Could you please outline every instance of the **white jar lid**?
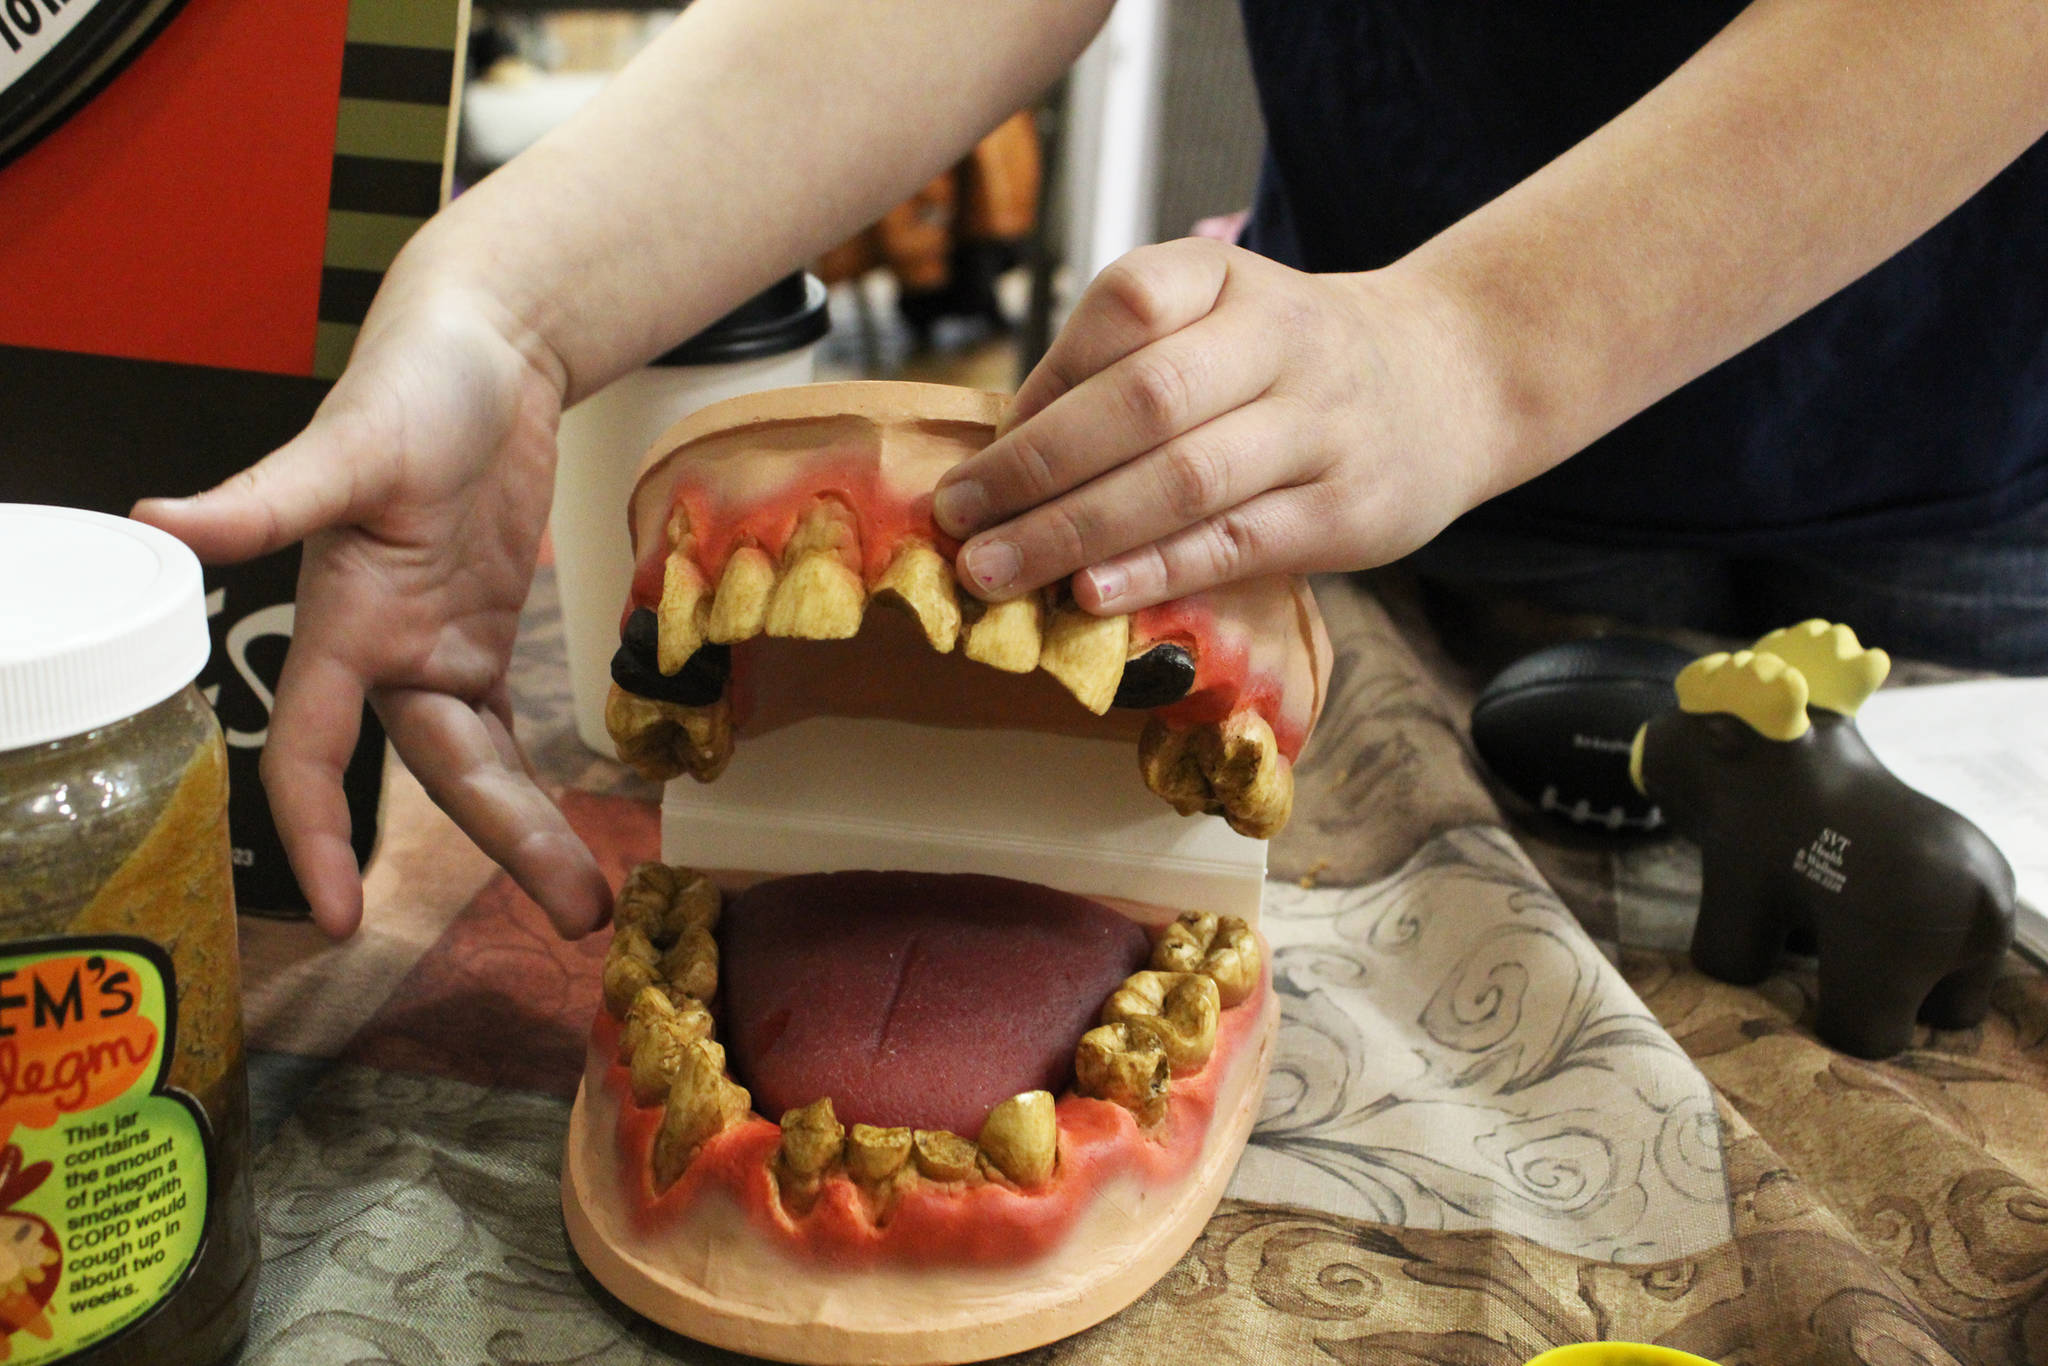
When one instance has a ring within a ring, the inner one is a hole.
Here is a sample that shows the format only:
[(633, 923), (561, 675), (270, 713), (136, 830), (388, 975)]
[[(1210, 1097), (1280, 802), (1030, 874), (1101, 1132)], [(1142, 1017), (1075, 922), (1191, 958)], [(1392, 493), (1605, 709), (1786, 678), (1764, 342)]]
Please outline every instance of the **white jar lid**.
[(201, 565), (187, 546), (162, 531), (127, 519), (78, 509), (0, 503), (0, 751), (52, 741), (111, 724), (161, 702), (192, 682), (208, 658), (210, 648)]

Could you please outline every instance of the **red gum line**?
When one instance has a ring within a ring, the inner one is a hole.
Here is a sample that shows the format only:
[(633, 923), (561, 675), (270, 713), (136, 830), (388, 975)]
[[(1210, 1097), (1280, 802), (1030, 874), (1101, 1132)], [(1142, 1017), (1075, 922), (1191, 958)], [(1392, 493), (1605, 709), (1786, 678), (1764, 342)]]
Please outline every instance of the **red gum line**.
[[(670, 506), (687, 509), (696, 538), (695, 561), (709, 584), (716, 585), (732, 552), (747, 544), (758, 546), (778, 561), (802, 514), (823, 494), (848, 500), (859, 521), (863, 580), (870, 585), (878, 581), (906, 539), (928, 542), (950, 561), (961, 543), (939, 531), (931, 518), (931, 494), (924, 493), (905, 503), (884, 495), (875, 469), (856, 454), (827, 462), (806, 461), (800, 476), (785, 488), (736, 514), (704, 486), (679, 479)], [(656, 607), (660, 599), (667, 546), (653, 546), (637, 565), (630, 606)]]
[(1213, 610), (1205, 609), (1198, 597), (1155, 605), (1132, 614), (1132, 639), (1151, 645), (1175, 640), (1191, 647), (1197, 662), (1196, 680), (1187, 697), (1153, 711), (1164, 723), (1177, 729), (1221, 721), (1238, 712), (1255, 709), (1272, 727), (1280, 753), (1291, 762), (1298, 757), (1307, 735), (1302, 727), (1285, 721), (1281, 705), (1282, 681), (1271, 674), (1252, 670), (1249, 647), (1241, 638), (1219, 639), (1216, 633), (1205, 630), (1205, 617), (1213, 619)]
[[(652, 1153), (663, 1107), (639, 1105), (632, 1099), (629, 1068), (614, 1062), (604, 1080), (619, 1105), (618, 1141), (621, 1170), (639, 1177), (624, 1199), (636, 1227), (651, 1234), (682, 1218), (705, 1187), (713, 1182), (733, 1196), (756, 1228), (797, 1258), (841, 1266), (994, 1266), (1022, 1264), (1054, 1250), (1107, 1182), (1129, 1173), (1156, 1188), (1181, 1180), (1197, 1161), (1212, 1119), (1220, 1081), (1258, 1022), (1270, 979), (1265, 971), (1253, 995), (1220, 1016), (1216, 1048), (1200, 1071), (1173, 1077), (1163, 1142), (1143, 1134), (1131, 1113), (1110, 1102), (1068, 1095), (1057, 1103), (1061, 1166), (1052, 1181), (1027, 1192), (993, 1181), (970, 1187), (914, 1185), (899, 1193), (879, 1225), (857, 1185), (842, 1173), (826, 1181), (811, 1211), (791, 1216), (777, 1197), (770, 1167), (781, 1139), (780, 1126), (756, 1115), (713, 1138), (670, 1189), (657, 1195), (652, 1188)], [(594, 1045), (616, 1059), (619, 1024), (600, 1010), (593, 1025)]]

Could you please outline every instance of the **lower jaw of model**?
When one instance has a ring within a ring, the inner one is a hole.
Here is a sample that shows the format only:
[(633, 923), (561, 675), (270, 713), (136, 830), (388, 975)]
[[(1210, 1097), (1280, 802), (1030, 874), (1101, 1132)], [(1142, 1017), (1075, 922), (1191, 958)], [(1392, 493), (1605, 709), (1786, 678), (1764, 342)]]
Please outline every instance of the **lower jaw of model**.
[[(901, 873), (826, 874), (757, 884), (721, 933), (722, 893), (708, 878), (652, 863), (635, 870), (622, 892), (564, 1167), (564, 1204), (572, 1239), (601, 1282), (646, 1317), (718, 1346), (796, 1362), (931, 1362), (981, 1359), (1044, 1344), (1109, 1317), (1158, 1281), (1200, 1233), (1243, 1149), (1262, 1094), (1277, 1011), (1257, 933), (1235, 918), (1091, 901), (1004, 879)], [(859, 908), (886, 904), (914, 917), (895, 944)], [(878, 972), (837, 958), (842, 942), (874, 935)], [(991, 943), (1034, 944), (991, 964), (974, 934)], [(1030, 1031), (1071, 1051), (1031, 1055)], [(963, 910), (957, 934), (928, 917), (948, 914)]]

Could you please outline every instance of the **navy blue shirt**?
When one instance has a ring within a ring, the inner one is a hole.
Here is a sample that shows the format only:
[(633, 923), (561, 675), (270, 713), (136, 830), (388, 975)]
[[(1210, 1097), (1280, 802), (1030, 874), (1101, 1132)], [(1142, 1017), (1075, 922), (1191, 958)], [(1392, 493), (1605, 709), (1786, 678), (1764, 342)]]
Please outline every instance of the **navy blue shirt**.
[[(1760, 343), (1683, 388), (1555, 469), (1470, 514), (1474, 525), (1605, 542), (1652, 540), (1762, 548), (1837, 535), (1937, 535), (1989, 524), (2048, 502), (2048, 144), (2037, 144), (1956, 212), (1894, 258)], [(1686, 60), (1743, 7), (1730, 0), (1241, 0), (1268, 136), (1267, 162), (1245, 245), (1307, 271), (1354, 271), (1385, 265), (1535, 171), (1628, 106)]]

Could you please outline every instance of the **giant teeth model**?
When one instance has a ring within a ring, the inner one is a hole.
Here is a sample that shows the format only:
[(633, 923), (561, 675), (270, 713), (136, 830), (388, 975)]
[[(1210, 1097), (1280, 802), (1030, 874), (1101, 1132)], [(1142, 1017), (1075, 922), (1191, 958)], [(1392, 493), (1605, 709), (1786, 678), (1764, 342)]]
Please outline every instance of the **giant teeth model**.
[[(826, 869), (789, 878), (649, 863), (622, 890), (564, 1168), (564, 1210), (576, 1248), (599, 1279), (640, 1313), (713, 1344), (790, 1361), (915, 1363), (982, 1359), (1047, 1343), (1114, 1314), (1162, 1277), (1199, 1234), (1233, 1171), (1258, 1109), (1278, 1015), (1265, 953), (1251, 918), (1072, 892), (984, 874)], [(931, 523), (931, 493), (941, 473), (990, 441), (1003, 400), (939, 385), (815, 385), (734, 399), (686, 418), (650, 453), (630, 508), (637, 567), (606, 717), (624, 759), (650, 778), (715, 780), (753, 736), (817, 715), (1116, 736), (1134, 742), (1143, 783), (1185, 815), (1215, 815), (1259, 839), (1278, 831), (1292, 807), (1292, 768), (1322, 703), (1330, 652), (1305, 582), (1274, 577), (1111, 618), (1088, 615), (1057, 590), (985, 607), (956, 586), (953, 543)]]

